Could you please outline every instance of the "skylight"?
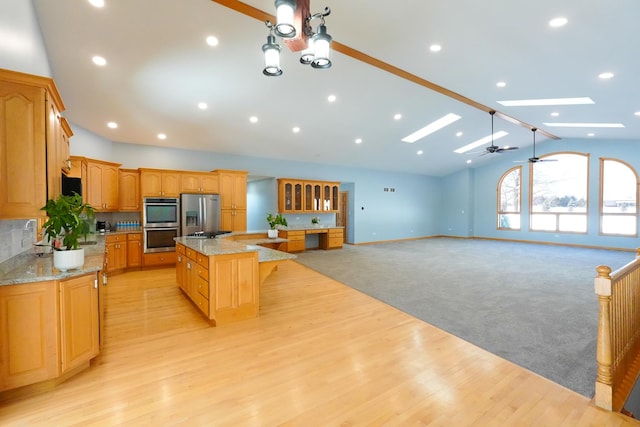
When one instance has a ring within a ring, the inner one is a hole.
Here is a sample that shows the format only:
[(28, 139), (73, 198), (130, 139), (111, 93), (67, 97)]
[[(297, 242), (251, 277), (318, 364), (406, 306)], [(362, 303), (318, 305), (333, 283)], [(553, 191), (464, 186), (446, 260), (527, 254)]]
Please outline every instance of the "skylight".
[(433, 122), (413, 133), (403, 138), (402, 142), (413, 143), (420, 139), (425, 137), (439, 130), (460, 119), (462, 117), (452, 113), (450, 113)]
[(573, 105), (596, 104), (591, 98), (587, 97), (576, 97), (574, 98), (562, 98), (540, 99), (509, 100), (497, 101), (500, 104), (504, 106), (543, 106), (566, 105)]

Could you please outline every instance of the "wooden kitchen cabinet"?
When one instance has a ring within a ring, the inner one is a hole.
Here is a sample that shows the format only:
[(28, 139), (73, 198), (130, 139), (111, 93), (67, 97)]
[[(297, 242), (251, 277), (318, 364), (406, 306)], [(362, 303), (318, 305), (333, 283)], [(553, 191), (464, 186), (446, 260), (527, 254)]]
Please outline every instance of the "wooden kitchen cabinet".
[(88, 363), (99, 351), (99, 323), (98, 290), (98, 279), (96, 273), (86, 275), (64, 280), (59, 282), (60, 298), (61, 361), (61, 370), (63, 374), (69, 370)]
[(180, 185), (181, 193), (186, 193), (219, 194), (219, 178), (217, 174), (204, 172), (203, 173), (193, 172), (187, 173), (183, 172), (180, 177), (181, 181)]
[(105, 238), (105, 271), (109, 273), (127, 268), (127, 234), (117, 234), (115, 235), (107, 235)]
[(0, 70), (0, 148), (0, 219), (16, 219), (45, 217), (45, 212), (40, 210), (49, 198), (55, 198), (61, 193), (61, 168), (59, 140), (62, 134), (60, 119), (60, 114), (64, 109), (64, 105), (52, 79), (6, 70)]
[(179, 197), (180, 193), (180, 172), (174, 171), (147, 169), (140, 169), (140, 187), (141, 197)]
[(59, 147), (58, 152), (58, 161), (60, 165), (62, 172), (68, 175), (71, 169), (70, 148), (70, 138), (73, 136), (73, 132), (66, 118), (62, 117), (60, 121), (62, 133), (58, 142)]
[(278, 179), (278, 212), (283, 213), (294, 213), (303, 212), (303, 196), (304, 184), (302, 180), (286, 179)]
[(119, 200), (119, 164), (90, 159), (86, 159), (87, 167), (87, 194), (85, 200), (98, 211), (117, 211)]
[(216, 170), (219, 178), (219, 186), (221, 198), (221, 223), (220, 227), (222, 230), (235, 231), (246, 231), (247, 219), (246, 209), (247, 203), (247, 172), (241, 171)]
[(186, 284), (187, 276), (187, 268), (186, 249), (184, 245), (180, 244), (176, 244), (176, 280), (180, 288), (187, 294), (187, 288)]
[(155, 267), (175, 265), (177, 258), (175, 250), (174, 252), (147, 253), (143, 253), (143, 267)]
[(119, 169), (119, 211), (141, 211), (140, 182), (140, 173), (138, 170), (128, 169)]
[(344, 239), (343, 234), (343, 228), (329, 228), (326, 234), (319, 234), (319, 247), (326, 250), (331, 249), (342, 248)]
[(57, 289), (55, 281), (46, 281), (26, 284), (0, 286), (0, 358), (0, 391), (6, 390), (54, 378), (59, 375), (59, 358), (58, 343), (59, 339)]
[(126, 252), (127, 256), (127, 260), (126, 267), (129, 268), (142, 267), (142, 233), (128, 233), (127, 236), (127, 248)]
[(306, 230), (280, 230), (278, 236), (289, 240), (283, 246), (282, 250), (290, 253), (301, 252), (305, 250)]

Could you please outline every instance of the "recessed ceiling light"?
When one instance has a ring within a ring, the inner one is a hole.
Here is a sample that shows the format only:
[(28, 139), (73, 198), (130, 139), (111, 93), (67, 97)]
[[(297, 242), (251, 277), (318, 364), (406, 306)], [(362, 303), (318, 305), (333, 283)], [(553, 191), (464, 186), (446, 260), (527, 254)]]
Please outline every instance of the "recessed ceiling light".
[(101, 66), (105, 66), (107, 62), (105, 58), (96, 55), (92, 57), (92, 60), (95, 65)]
[(452, 113), (448, 114), (407, 136), (402, 139), (403, 142), (412, 143), (431, 134), (444, 127), (445, 127), (461, 118), (462, 117)]
[(296, 127), (298, 126), (294, 127), (293, 127), (292, 131), (295, 133), (299, 133), (300, 131), (300, 127)]
[(258, 117), (256, 116), (251, 116), (249, 119), (250, 122), (253, 123), (257, 123), (258, 121)]
[(500, 104), (504, 106), (541, 106), (564, 105), (573, 105), (596, 104), (591, 98), (587, 97), (577, 97), (575, 98), (562, 98), (540, 99), (512, 100), (496, 101)]
[(461, 131), (457, 132), (456, 135), (457, 137), (461, 137), (463, 134), (463, 132)]
[(429, 48), (431, 52), (437, 52), (441, 51), (442, 48), (441, 45), (437, 44), (432, 44)]
[(328, 102), (335, 102), (336, 100), (336, 96), (334, 95), (329, 95), (327, 99), (328, 99)]
[(603, 72), (598, 75), (599, 78), (604, 80), (613, 78), (614, 77), (614, 73), (610, 72)]
[(471, 158), (470, 160), (469, 158), (466, 162), (467, 164), (471, 164), (472, 162)]
[(546, 126), (553, 127), (558, 127), (581, 128), (588, 128), (592, 127), (597, 128), (624, 128), (625, 126), (621, 123), (592, 123), (586, 122), (580, 123), (574, 122), (576, 123), (568, 123), (553, 122), (549, 123), (542, 123)]
[(460, 154), (464, 153), (470, 150), (485, 144), (499, 139), (509, 134), (504, 131), (499, 131), (491, 135), (486, 136), (480, 139), (466, 145), (455, 150), (453, 152)]
[(558, 117), (560, 114), (557, 112), (553, 112), (549, 114), (553, 117)]
[(591, 137), (595, 136), (595, 133), (591, 133), (593, 132), (589, 133), (588, 132), (587, 136)]
[(640, 116), (640, 111), (636, 111), (634, 114), (634, 115), (639, 116)]
[(400, 120), (402, 118), (402, 114), (398, 113), (394, 115), (394, 120)]
[(417, 155), (422, 155), (423, 154), (423, 150), (418, 150), (417, 153)]
[(163, 140), (167, 139), (167, 135), (163, 133), (160, 133), (157, 135), (158, 139)]
[(360, 144), (364, 141), (360, 138), (357, 138), (355, 141), (356, 144)]
[(502, 88), (506, 87), (506, 82), (502, 81), (500, 81), (496, 83), (496, 86), (500, 88)]
[(219, 43), (219, 41), (217, 37), (213, 36), (208, 36), (206, 39), (206, 43), (210, 46), (217, 46)]
[(116, 129), (118, 126), (119, 125), (115, 122), (109, 122), (108, 121), (107, 126), (112, 129)]
[(104, 0), (88, 0), (91, 5), (97, 8), (101, 8), (105, 6)]
[(207, 103), (205, 102), (202, 102), (198, 103), (198, 108), (202, 110), (206, 110), (208, 107)]
[(549, 21), (549, 26), (554, 27), (561, 27), (567, 24), (568, 22), (568, 20), (566, 18), (562, 17), (557, 17), (559, 18), (555, 18)]

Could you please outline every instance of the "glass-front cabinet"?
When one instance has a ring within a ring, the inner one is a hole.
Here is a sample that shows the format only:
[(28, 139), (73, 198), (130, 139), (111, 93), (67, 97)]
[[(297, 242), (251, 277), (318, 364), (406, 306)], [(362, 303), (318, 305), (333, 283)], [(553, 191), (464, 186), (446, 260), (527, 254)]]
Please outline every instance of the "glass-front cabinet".
[(338, 206), (339, 182), (313, 181), (306, 181), (299, 179), (293, 179), (283, 178), (278, 180), (278, 208), (280, 213), (329, 213), (338, 211)]

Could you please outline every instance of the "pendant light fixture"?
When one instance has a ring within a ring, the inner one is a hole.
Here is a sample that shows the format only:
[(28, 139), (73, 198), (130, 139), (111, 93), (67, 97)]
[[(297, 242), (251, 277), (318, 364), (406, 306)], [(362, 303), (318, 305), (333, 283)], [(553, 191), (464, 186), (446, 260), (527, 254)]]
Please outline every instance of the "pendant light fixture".
[[(309, 0), (275, 0), (277, 22), (275, 26), (268, 20), (264, 22), (270, 32), (266, 42), (262, 47), (265, 58), (265, 67), (262, 73), (268, 76), (278, 76), (282, 74), (279, 58), (281, 48), (276, 42), (276, 35), (282, 38), (292, 51), (301, 51), (300, 64), (310, 65), (316, 69), (323, 69), (330, 68), (332, 64), (330, 58), (330, 47), (332, 38), (327, 32), (324, 18), (330, 14), (331, 10), (327, 6), (323, 13), (308, 14), (309, 6)], [(319, 19), (320, 22), (315, 33), (311, 24), (314, 19)]]

